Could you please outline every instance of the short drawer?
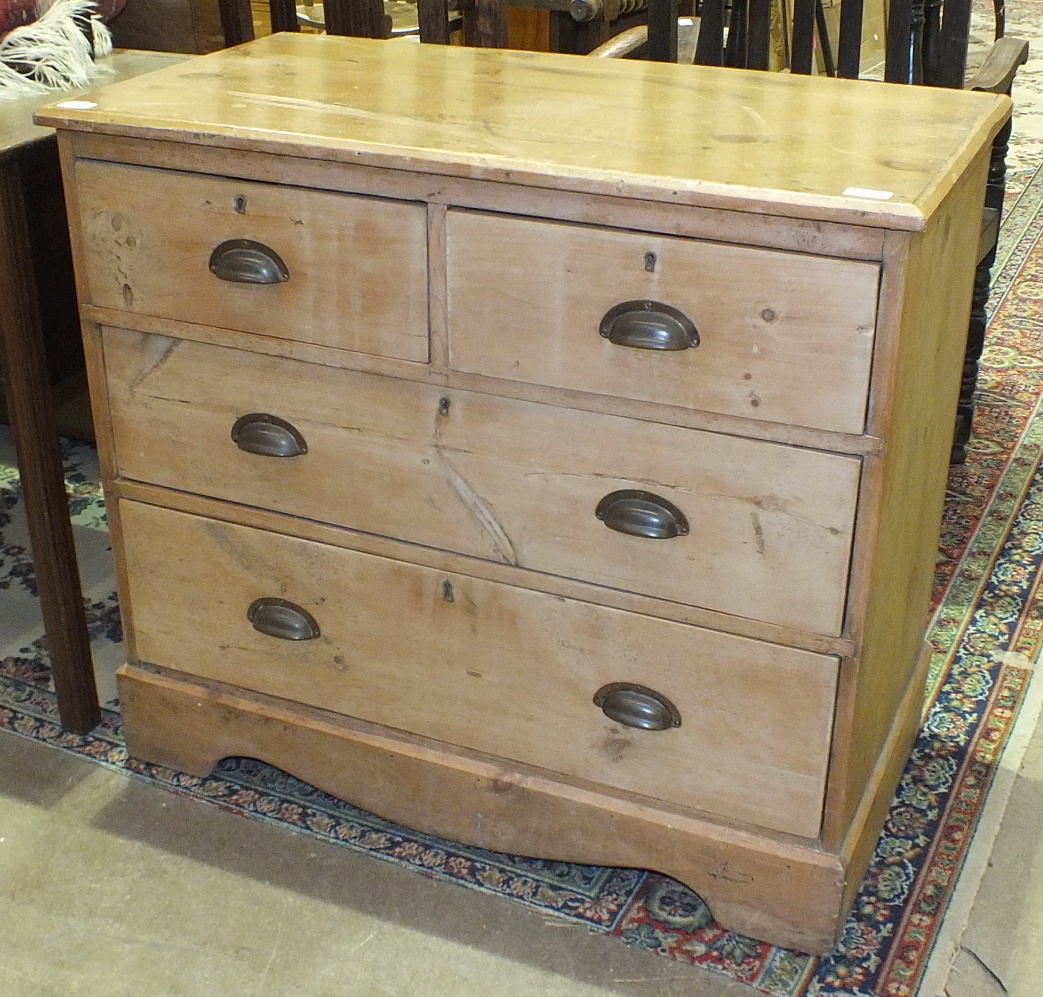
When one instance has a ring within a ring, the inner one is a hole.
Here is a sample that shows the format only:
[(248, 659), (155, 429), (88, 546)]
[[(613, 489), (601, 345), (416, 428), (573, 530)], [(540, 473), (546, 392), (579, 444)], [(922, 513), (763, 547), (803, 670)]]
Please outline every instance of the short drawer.
[[(127, 602), (137, 657), (143, 661), (344, 714), (613, 788), (812, 838), (819, 830), (839, 662), (834, 658), (628, 613), (125, 501), (120, 504), (129, 586)], [(597, 693), (618, 682), (650, 689), (675, 709), (681, 726), (647, 731), (610, 718), (593, 702)]]
[(852, 457), (496, 397), (122, 330), (103, 332), (110, 411), (118, 470), (122, 476), (571, 578), (828, 635), (841, 633), (861, 462)]
[[(877, 264), (568, 224), (528, 220), (450, 210), (447, 226), (449, 326), (452, 366), (461, 371), (827, 430), (860, 434), (864, 427), (876, 317), (879, 271)], [(658, 344), (684, 348), (647, 348), (650, 340)]]
[(91, 161), (76, 162), (83, 245), (81, 260), (93, 305), (382, 356), (425, 362), (429, 359), (427, 297), (426, 209), (419, 204)]

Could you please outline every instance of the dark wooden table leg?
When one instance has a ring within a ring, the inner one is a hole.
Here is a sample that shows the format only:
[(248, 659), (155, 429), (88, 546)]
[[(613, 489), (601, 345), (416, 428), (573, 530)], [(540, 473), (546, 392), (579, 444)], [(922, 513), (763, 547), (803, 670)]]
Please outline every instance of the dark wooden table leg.
[(4, 372), (4, 388), (20, 471), (23, 496), (45, 629), (63, 727), (75, 733), (86, 733), (98, 724), (100, 714), (61, 459), (60, 445), (54, 418), (45, 349), (36, 306), (36, 291), (30, 265), (29, 238), (20, 170), (16, 159), (0, 163), (0, 363)]

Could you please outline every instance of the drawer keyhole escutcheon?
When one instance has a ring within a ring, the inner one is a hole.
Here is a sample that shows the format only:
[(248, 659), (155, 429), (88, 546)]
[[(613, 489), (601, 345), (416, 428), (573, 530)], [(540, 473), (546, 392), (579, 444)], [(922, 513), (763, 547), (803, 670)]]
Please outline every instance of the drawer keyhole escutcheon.
[(645, 271), (650, 273), (655, 272), (657, 263), (657, 257), (656, 253), (650, 251), (645, 253), (644, 258), (644, 265)]
[(214, 249), (209, 259), (209, 268), (219, 279), (234, 283), (264, 285), (276, 284), (288, 281), (290, 276), (287, 266), (275, 250), (261, 243), (246, 239), (236, 239), (223, 242)]
[(677, 308), (667, 304), (647, 299), (622, 302), (612, 307), (602, 318), (599, 329), (600, 335), (615, 345), (636, 349), (666, 351), (678, 351), (693, 348), (699, 345), (700, 339), (698, 331), (692, 320)]
[(231, 438), (241, 450), (258, 455), (283, 458), (305, 455), (308, 451), (307, 444), (300, 432), (288, 422), (270, 414), (262, 413), (250, 413), (237, 419), (231, 430)]
[(611, 683), (604, 686), (595, 693), (593, 701), (609, 719), (628, 727), (652, 731), (662, 731), (682, 726), (680, 713), (671, 701), (656, 691), (640, 685), (629, 683)]
[(314, 618), (300, 606), (278, 598), (267, 597), (255, 600), (250, 606), (247, 612), (247, 618), (256, 630), (266, 635), (279, 639), (297, 641), (314, 639), (320, 637), (320, 629)]
[(595, 515), (609, 528), (627, 535), (649, 539), (670, 539), (689, 534), (689, 524), (683, 512), (671, 502), (647, 491), (627, 489), (608, 493), (597, 505)]
[(453, 586), (451, 582), (447, 580), (442, 582), (441, 591), (441, 596), (444, 601), (448, 603), (454, 602), (455, 598), (455, 594)]
[(246, 209), (247, 203), (245, 195), (237, 195), (234, 200), (234, 208), (237, 214), (246, 214)]

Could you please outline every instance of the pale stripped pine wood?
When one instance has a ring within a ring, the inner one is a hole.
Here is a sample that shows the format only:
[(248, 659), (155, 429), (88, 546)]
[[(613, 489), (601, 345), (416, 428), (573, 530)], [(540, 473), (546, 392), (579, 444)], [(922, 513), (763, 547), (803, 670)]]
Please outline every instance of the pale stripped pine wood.
[(556, 854), (567, 860), (589, 864), (655, 866), (694, 888), (710, 904), (718, 922), (729, 929), (801, 951), (827, 952), (833, 949), (844, 914), (838, 906), (844, 879), (837, 857), (792, 840), (775, 840), (707, 821), (555, 781), (545, 773), (453, 751), (450, 747), (278, 702), (128, 666), (119, 675), (122, 708), (128, 719), (128, 745), (134, 756), (205, 776), (219, 759), (236, 753), (265, 757), (286, 771), (302, 774), (319, 787), (406, 826), (512, 854)]
[(429, 567), (452, 574), (460, 573), (576, 600), (594, 603), (634, 613), (732, 633), (757, 640), (844, 657), (854, 654), (855, 644), (846, 637), (829, 637), (634, 593), (544, 573), (523, 571), (503, 562), (481, 560), (432, 547), (426, 547), (375, 534), (349, 530), (313, 520), (291, 517), (261, 508), (239, 505), (185, 491), (174, 492), (158, 486), (126, 479), (111, 481), (107, 493), (116, 509), (120, 498), (183, 511), (199, 516), (239, 524), (329, 545)]
[[(123, 502), (121, 512), (140, 659), (341, 713), (614, 788), (807, 837), (818, 835), (835, 696), (836, 659), (640, 616), (396, 562), (141, 505)], [(651, 687), (672, 701), (684, 719), (680, 727), (660, 732), (629, 730), (606, 718), (592, 700), (603, 684), (622, 681)], [(323, 634), (315, 640), (287, 641), (256, 632), (246, 617), (254, 599), (285, 598), (313, 615)]]
[[(853, 458), (425, 385), (120, 330), (105, 330), (109, 401), (121, 475), (510, 564), (832, 636), (840, 635), (860, 464)], [(689, 520), (691, 534), (663, 541), (627, 536), (609, 529), (595, 516), (596, 505), (610, 491), (644, 489), (677, 505)], [(310, 449), (303, 457), (275, 458), (243, 452), (231, 440), (232, 424), (247, 413), (267, 413), (288, 421), (301, 433)]]
[[(367, 165), (301, 159), (294, 162), (292, 181), (301, 186), (487, 210), (638, 229), (649, 232), (784, 249), (813, 254), (877, 261), (881, 259), (884, 232), (879, 228), (650, 201), (639, 201), (620, 196), (527, 187), (517, 183), (486, 181), (402, 171), (391, 171)], [(126, 137), (80, 132), (65, 132), (63, 137), (74, 145), (77, 157), (238, 177), (276, 183), (288, 182), (285, 157), (270, 152), (233, 150), (175, 142), (145, 143)]]
[[(83, 252), (80, 259), (93, 304), (362, 352), (422, 362), (428, 361), (426, 213), (422, 205), (82, 161), (76, 167), (80, 197)], [(287, 265), (289, 281), (271, 285), (250, 285), (221, 280), (209, 271), (210, 254), (222, 242), (240, 239), (255, 240), (275, 250)], [(245, 199), (242, 212), (236, 206), (239, 197)]]
[[(82, 303), (87, 298), (87, 282), (83, 267), (84, 251), (81, 227), (74, 222), (79, 216), (79, 190), (76, 184), (65, 179), (75, 176), (76, 160), (71, 133), (59, 132), (57, 138), (64, 182), (63, 186), (73, 255), (77, 295), (81, 305), (81, 328), (90, 401), (106, 508), (106, 517), (111, 539), (118, 591), (126, 592), (126, 568), (122, 553), (122, 535), (119, 519), (119, 507), (113, 488), (117, 475), (114, 440), (108, 404), (108, 395), (100, 328), (83, 314)], [(124, 642), (130, 659), (134, 657), (134, 630), (129, 604), (120, 607)]]
[(429, 290), (428, 313), (431, 340), (430, 349), (431, 367), (437, 370), (448, 370), (449, 358), (449, 332), (447, 308), (446, 243), (446, 226), (447, 210), (445, 205), (432, 203), (428, 207), (428, 286)]
[[(242, 150), (259, 150), (432, 173), (518, 182), (528, 185), (758, 211), (767, 204), (792, 217), (921, 231), (952, 182), (1010, 113), (1009, 97), (914, 87), (897, 102), (893, 85), (755, 72), (722, 73), (714, 68), (429, 45), (389, 44), (378, 40), (282, 34), (199, 59), (96, 94), (97, 108), (78, 110), (51, 106), (37, 118), (46, 124), (148, 138), (185, 139)], [(869, 198), (845, 193), (853, 188), (886, 192), (891, 197)]]
[[(323, 366), (389, 376), (397, 379), (484, 393), (531, 402), (619, 416), (640, 421), (665, 424), (787, 444), (809, 449), (857, 455), (880, 452), (880, 441), (875, 436), (846, 434), (724, 415), (697, 409), (558, 388), (459, 372), (445, 367), (443, 330), (432, 330), (433, 362), (425, 364), (345, 351), (334, 348), (173, 320), (139, 315), (88, 305), (80, 307), (86, 321), (99, 326), (117, 327), (165, 337), (232, 348), (267, 356), (289, 358)], [(443, 359), (433, 359), (436, 350)]]
[[(863, 431), (872, 354), (879, 270), (872, 264), (617, 231), (450, 210), (447, 238), (451, 364), (455, 369), (520, 381), (672, 404), (756, 419), (857, 434)], [(613, 344), (598, 333), (602, 317), (618, 303), (646, 299), (675, 307), (692, 320), (700, 336), (699, 346), (680, 351), (635, 350)]]
[(936, 225), (924, 236), (892, 235), (885, 258), (880, 331), (881, 346), (870, 425), (885, 443), (879, 456), (867, 457), (851, 592), (851, 634), (861, 647), (858, 662), (840, 693), (838, 730), (844, 733), (836, 745), (826, 839), (832, 848), (844, 837), (888, 738), (909, 677), (919, 659), (927, 623), (948, 470), (951, 427), (962, 368), (961, 332), (969, 314), (975, 258), (968, 248), (976, 245), (978, 209), (988, 164), (987, 149), (956, 183)]
[[(842, 909), (848, 909), (855, 899), (880, 838), (879, 828), (883, 826), (910, 754), (919, 732), (924, 712), (923, 691), (925, 687), (933, 648), (925, 641), (917, 664), (910, 675), (903, 694), (894, 711), (892, 724), (848, 827), (838, 850), (845, 870), (845, 885)], [(832, 829), (824, 829), (825, 834), (833, 834)]]

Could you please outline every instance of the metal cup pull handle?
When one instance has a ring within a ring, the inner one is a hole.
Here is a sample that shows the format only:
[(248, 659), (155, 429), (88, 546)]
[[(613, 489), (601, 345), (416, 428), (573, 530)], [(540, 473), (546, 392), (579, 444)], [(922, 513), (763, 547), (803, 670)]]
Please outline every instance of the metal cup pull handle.
[(677, 351), (697, 347), (700, 341), (698, 330), (690, 318), (674, 306), (651, 300), (643, 299), (624, 302), (612, 307), (604, 316), (599, 327), (600, 335), (616, 345), (634, 349), (668, 351)]
[(683, 512), (669, 501), (651, 493), (641, 490), (620, 490), (608, 494), (598, 503), (595, 512), (598, 519), (611, 529), (627, 535), (651, 539), (668, 539), (689, 534), (689, 524)]
[(237, 419), (231, 430), (231, 437), (238, 447), (247, 452), (263, 456), (278, 457), (292, 457), (308, 453), (307, 444), (300, 432), (291, 424), (275, 416), (264, 413), (250, 413)]
[(247, 612), (247, 618), (256, 630), (274, 638), (296, 641), (314, 639), (320, 636), (320, 629), (314, 618), (301, 607), (282, 599), (266, 597), (255, 600), (250, 606)]
[(653, 731), (661, 731), (681, 726), (681, 715), (670, 699), (653, 690), (633, 683), (612, 683), (604, 686), (595, 693), (593, 701), (610, 720), (628, 727)]
[(209, 270), (219, 278), (226, 281), (245, 284), (275, 284), (288, 281), (290, 276), (287, 266), (275, 250), (257, 241), (245, 239), (236, 239), (223, 242), (214, 249), (209, 260)]

